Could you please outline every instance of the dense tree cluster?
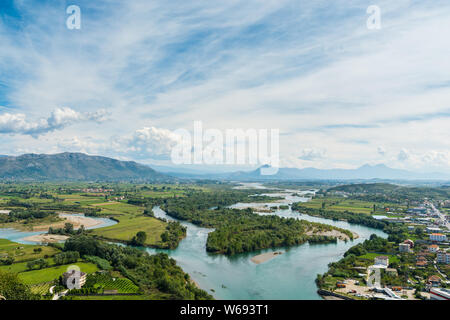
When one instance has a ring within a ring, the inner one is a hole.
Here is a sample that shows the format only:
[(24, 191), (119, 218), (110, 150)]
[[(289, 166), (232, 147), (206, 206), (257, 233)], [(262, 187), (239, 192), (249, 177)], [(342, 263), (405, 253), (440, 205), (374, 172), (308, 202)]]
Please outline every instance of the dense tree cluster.
[(296, 210), (308, 215), (320, 217), (337, 221), (340, 220), (344, 220), (350, 223), (355, 224), (363, 225), (369, 227), (383, 230), (389, 223), (382, 221), (376, 219), (369, 215), (359, 213), (355, 213), (348, 211), (335, 211), (326, 209), (322, 209), (310, 208), (306, 207), (301, 203), (296, 203), (292, 205), (292, 209)]
[(417, 186), (413, 187), (402, 186), (384, 183), (378, 183), (366, 184), (352, 184), (333, 187), (327, 190), (329, 192), (337, 191), (346, 192), (355, 195), (374, 196), (378, 196), (382, 199), (388, 200), (389, 202), (413, 200), (420, 201), (424, 198), (443, 199), (448, 199), (450, 196), (450, 189), (448, 186), (434, 187)]
[(162, 243), (161, 247), (169, 249), (175, 249), (182, 238), (183, 239), (186, 235), (186, 228), (178, 222), (173, 221), (169, 221), (165, 232), (161, 234), (161, 239)]
[(171, 295), (173, 299), (212, 299), (212, 297), (204, 291), (195, 287), (191, 281), (188, 274), (184, 273), (182, 269), (176, 265), (176, 262), (166, 254), (162, 253), (151, 255), (143, 251), (130, 247), (124, 247), (105, 243), (91, 237), (84, 235), (70, 237), (66, 242), (64, 246), (64, 251), (77, 251), (82, 256), (95, 256), (108, 261), (113, 268), (120, 271), (123, 275), (131, 280), (145, 292), (152, 292), (157, 291)]
[(68, 236), (72, 235), (81, 234), (85, 232), (85, 229), (83, 225), (81, 225), (76, 231), (72, 223), (65, 223), (63, 228), (59, 228), (49, 227), (48, 232), (48, 234), (69, 235)]
[(35, 300), (39, 299), (39, 296), (32, 293), (29, 287), (21, 282), (16, 273), (11, 273), (0, 270), (0, 295), (7, 300)]
[(67, 251), (55, 255), (53, 258), (55, 264), (58, 265), (62, 265), (66, 264), (75, 263), (79, 260), (80, 256), (79, 252), (75, 251)]
[[(330, 230), (338, 228), (295, 219), (289, 219), (271, 215), (264, 216), (253, 213), (251, 209), (241, 210), (227, 208), (230, 204), (242, 201), (255, 201), (256, 196), (249, 199), (249, 193), (228, 191), (226, 192), (199, 192), (187, 198), (166, 199), (163, 208), (170, 216), (191, 222), (202, 227), (215, 228), (213, 232), (209, 233), (206, 248), (208, 252), (221, 253), (229, 255), (268, 248), (298, 245), (310, 240), (314, 243), (336, 241), (335, 237), (309, 236), (305, 232), (313, 228)], [(352, 234), (346, 230), (338, 229), (352, 238)]]

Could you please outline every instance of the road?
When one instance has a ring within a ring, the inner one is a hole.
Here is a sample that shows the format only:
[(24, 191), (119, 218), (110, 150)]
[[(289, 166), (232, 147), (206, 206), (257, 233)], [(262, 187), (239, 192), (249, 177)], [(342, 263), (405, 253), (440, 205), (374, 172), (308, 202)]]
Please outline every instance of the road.
[(431, 210), (432, 208), (433, 213), (435, 213), (439, 215), (439, 219), (441, 223), (442, 227), (443, 226), (449, 230), (450, 230), (450, 222), (447, 221), (446, 216), (445, 214), (441, 212), (435, 207), (433, 203), (430, 202)]

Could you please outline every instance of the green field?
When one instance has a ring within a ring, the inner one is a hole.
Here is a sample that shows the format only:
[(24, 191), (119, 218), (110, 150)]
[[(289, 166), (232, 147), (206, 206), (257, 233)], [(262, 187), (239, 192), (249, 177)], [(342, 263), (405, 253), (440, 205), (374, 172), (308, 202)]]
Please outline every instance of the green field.
[[(52, 247), (46, 246), (29, 245), (16, 243), (9, 240), (4, 239), (0, 239), (0, 258), (7, 255), (14, 258), (14, 262), (21, 262), (38, 259), (40, 258), (44, 258), (44, 256), (52, 256), (59, 252), (58, 250)], [(34, 251), (34, 249), (40, 248), (43, 250), (37, 254)]]
[(395, 255), (386, 254), (374, 253), (367, 253), (365, 254), (360, 256), (357, 258), (363, 259), (367, 259), (373, 261), (374, 261), (375, 257), (380, 256), (387, 256), (389, 259), (389, 263), (397, 263), (399, 262), (399, 258)]
[(147, 236), (146, 245), (154, 245), (161, 241), (161, 235), (166, 229), (167, 224), (155, 218), (143, 216), (136, 216), (127, 215), (118, 217), (119, 223), (115, 225), (103, 228), (93, 230), (93, 234), (107, 239), (125, 241), (130, 241), (137, 232), (142, 231), (146, 232)]
[(46, 268), (44, 269), (25, 272), (19, 273), (19, 278), (25, 283), (31, 285), (39, 284), (52, 281), (58, 278), (65, 272), (66, 272), (68, 267), (72, 265), (76, 265), (80, 268), (82, 272), (89, 273), (95, 273), (98, 269), (95, 264), (82, 262), (77, 263), (64, 265)]
[(52, 285), (52, 282), (46, 282), (48, 283), (44, 283), (33, 285), (30, 288), (33, 293), (41, 295), (45, 295), (45, 294), (49, 293), (49, 290)]
[(341, 212), (346, 211), (356, 213), (360, 213), (369, 214), (373, 213), (373, 206), (376, 205), (376, 214), (383, 214), (386, 212), (384, 208), (387, 207), (402, 208), (404, 207), (390, 203), (380, 203), (374, 202), (340, 198), (315, 198), (308, 202), (302, 203), (302, 206), (310, 208), (318, 209), (322, 209), (322, 205), (324, 202), (324, 209), (329, 210)]
[(114, 202), (106, 203), (105, 201), (101, 201), (103, 202), (97, 204), (93, 204), (92, 206), (97, 208), (101, 208), (101, 213), (106, 215), (119, 215), (130, 214), (135, 215), (142, 214), (144, 210), (143, 208), (125, 203), (119, 202)]
[(104, 291), (116, 290), (116, 293), (125, 294), (133, 294), (139, 292), (139, 288), (130, 280), (126, 278), (113, 278), (108, 275), (94, 275), (95, 279), (96, 283), (95, 282), (94, 288), (100, 289)]
[(105, 202), (105, 198), (102, 196), (89, 197), (78, 194), (66, 195), (61, 195), (55, 194), (58, 198), (63, 199), (65, 204), (74, 204), (87, 205)]

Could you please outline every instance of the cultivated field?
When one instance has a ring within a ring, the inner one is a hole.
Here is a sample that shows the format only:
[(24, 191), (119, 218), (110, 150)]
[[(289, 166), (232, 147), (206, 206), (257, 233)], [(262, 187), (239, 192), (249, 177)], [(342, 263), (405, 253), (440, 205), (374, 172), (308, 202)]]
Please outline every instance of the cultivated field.
[[(58, 250), (54, 248), (46, 246), (41, 246), (21, 244), (16, 243), (9, 240), (4, 239), (0, 239), (0, 257), (8, 255), (8, 256), (13, 257), (15, 262), (21, 262), (43, 258), (46, 256), (52, 256), (58, 252)], [(40, 248), (41, 250), (40, 252), (36, 252), (33, 250)]]
[(142, 231), (146, 232), (147, 236), (146, 245), (154, 245), (161, 241), (161, 234), (166, 230), (166, 223), (154, 218), (143, 216), (124, 215), (116, 218), (120, 221), (115, 225), (103, 228), (93, 230), (93, 234), (107, 239), (125, 241), (130, 241), (137, 232)]
[(59, 278), (64, 272), (66, 272), (68, 267), (72, 265), (76, 265), (80, 268), (82, 272), (88, 273), (92, 273), (98, 271), (96, 264), (81, 262), (77, 263), (64, 265), (51, 267), (39, 270), (35, 270), (26, 272), (19, 273), (19, 278), (25, 283), (31, 285), (40, 284), (45, 282), (49, 282)]

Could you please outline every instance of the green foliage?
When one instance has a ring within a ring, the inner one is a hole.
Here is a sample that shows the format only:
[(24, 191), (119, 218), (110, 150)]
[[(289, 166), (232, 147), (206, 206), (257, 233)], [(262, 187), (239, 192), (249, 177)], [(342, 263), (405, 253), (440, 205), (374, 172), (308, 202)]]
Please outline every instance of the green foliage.
[(41, 258), (33, 261), (29, 261), (27, 264), (27, 268), (28, 270), (41, 269), (48, 267), (48, 261), (47, 261), (44, 259)]
[(39, 298), (31, 292), (30, 288), (19, 280), (17, 274), (13, 273), (5, 272), (0, 270), (0, 295), (4, 297), (8, 300), (34, 300)]
[(378, 220), (369, 215), (368, 215), (346, 211), (336, 211), (325, 209), (308, 208), (301, 203), (296, 203), (292, 205), (292, 209), (296, 210), (308, 215), (320, 217), (337, 221), (340, 220), (345, 220), (350, 223), (355, 224), (363, 225), (369, 227), (379, 229), (384, 229), (388, 223), (383, 221)]
[(189, 281), (189, 276), (177, 265), (175, 261), (166, 254), (163, 253), (152, 255), (132, 247), (123, 247), (105, 243), (85, 235), (71, 237), (66, 241), (64, 249), (70, 251), (78, 251), (82, 256), (86, 255), (95, 256), (107, 260), (115, 269), (120, 271), (123, 276), (130, 279), (143, 290), (146, 292), (151, 292), (155, 290), (169, 294), (175, 299), (209, 299), (213, 298), (204, 291), (197, 288)]
[(169, 221), (166, 230), (162, 235), (161, 233), (161, 239), (162, 243), (161, 247), (170, 249), (174, 249), (177, 247), (180, 240), (185, 237), (186, 233), (186, 228), (178, 222), (173, 221)]
[(85, 255), (84, 258), (87, 261), (94, 263), (98, 266), (99, 269), (104, 270), (109, 270), (112, 268), (108, 260), (95, 256), (91, 256)]
[(145, 243), (147, 238), (147, 234), (143, 231), (139, 231), (132, 239), (130, 243), (131, 245), (138, 246), (143, 246)]
[(75, 263), (79, 260), (80, 256), (79, 252), (75, 251), (68, 251), (64, 252), (57, 254), (53, 257), (55, 265), (62, 265), (66, 264)]

